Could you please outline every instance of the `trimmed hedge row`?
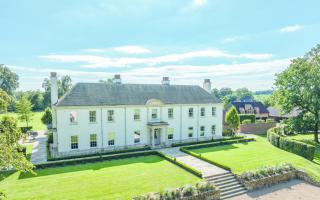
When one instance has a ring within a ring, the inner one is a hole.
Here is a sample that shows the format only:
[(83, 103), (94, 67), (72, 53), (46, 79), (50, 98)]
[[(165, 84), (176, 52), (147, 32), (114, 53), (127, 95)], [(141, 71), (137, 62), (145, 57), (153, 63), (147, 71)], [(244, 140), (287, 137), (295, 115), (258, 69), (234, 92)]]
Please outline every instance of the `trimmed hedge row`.
[(95, 156), (83, 158), (78, 158), (66, 160), (53, 161), (41, 164), (39, 164), (35, 165), (37, 169), (41, 169), (51, 167), (56, 167), (63, 166), (80, 164), (87, 163), (99, 162), (103, 161), (121, 159), (136, 157), (152, 155), (156, 155), (163, 158), (168, 161), (172, 163), (201, 178), (202, 178), (202, 173), (178, 161), (174, 158), (165, 155), (165, 154), (155, 151), (144, 151), (142, 152), (132, 152), (119, 154), (111, 155), (107, 155)]
[(159, 156), (167, 160), (172, 163), (177, 165), (191, 173), (201, 178), (202, 178), (202, 173), (199, 171), (193, 168), (188, 166), (181, 162), (176, 160), (176, 158), (173, 158), (166, 155), (160, 152), (157, 152)]
[(273, 128), (268, 130), (267, 135), (268, 141), (273, 145), (279, 148), (284, 150), (301, 156), (309, 160), (313, 160), (316, 148), (312, 145), (311, 145), (301, 142), (289, 139), (278, 134), (278, 130), (277, 128)]
[(249, 120), (252, 122), (250, 123), (255, 123), (256, 119), (256, 116), (253, 114), (239, 114), (240, 122), (241, 123), (245, 120)]
[(186, 146), (188, 146), (198, 144), (203, 144), (215, 142), (230, 140), (239, 139), (245, 138), (242, 136), (235, 136), (237, 137), (224, 138), (218, 139), (214, 139), (207, 141), (209, 140), (205, 141), (200, 141), (192, 142), (180, 143), (170, 145), (173, 147)]
[(94, 156), (111, 155), (115, 154), (126, 153), (142, 151), (150, 150), (152, 149), (148, 146), (143, 147), (135, 148), (119, 150), (115, 150), (107, 152), (91, 154), (84, 155), (80, 155), (70, 156), (58, 158), (48, 158), (48, 161), (54, 161), (70, 159), (81, 158), (85, 158)]
[(46, 163), (40, 164), (36, 164), (35, 166), (37, 169), (42, 168), (54, 167), (63, 166), (80, 164), (87, 163), (99, 162), (103, 161), (121, 159), (135, 157), (142, 156), (153, 155), (157, 155), (157, 152), (153, 151), (143, 151), (141, 152), (132, 152), (119, 154), (111, 155), (106, 155), (94, 156), (82, 158), (77, 158), (64, 160), (52, 161)]
[(224, 141), (214, 142), (206, 144), (202, 144), (194, 145), (189, 146), (180, 148), (181, 151), (207, 162), (222, 168), (227, 170), (229, 171), (232, 169), (229, 167), (224, 165), (208, 159), (204, 157), (201, 156), (201, 154), (198, 154), (189, 150), (193, 149), (202, 148), (218, 146), (231, 144), (238, 143), (254, 141), (256, 139), (252, 138), (244, 138), (242, 139), (237, 139)]

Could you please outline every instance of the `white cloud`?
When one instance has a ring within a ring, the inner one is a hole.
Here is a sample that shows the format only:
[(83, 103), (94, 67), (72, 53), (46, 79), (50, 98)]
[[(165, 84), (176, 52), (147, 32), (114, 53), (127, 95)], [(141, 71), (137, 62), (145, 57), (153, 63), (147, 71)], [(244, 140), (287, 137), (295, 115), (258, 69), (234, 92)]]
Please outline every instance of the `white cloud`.
[(291, 26), (287, 26), (280, 29), (280, 32), (285, 33), (290, 32), (294, 32), (299, 30), (303, 28), (302, 27), (301, 25), (293, 25)]
[(197, 6), (202, 6), (206, 4), (207, 0), (193, 0), (193, 3)]
[(229, 38), (225, 38), (223, 41), (224, 43), (228, 43), (233, 42), (238, 38), (235, 37), (227, 37)]
[(128, 46), (123, 46), (115, 47), (114, 50), (119, 52), (131, 54), (139, 54), (148, 53), (152, 52), (148, 49), (140, 46), (130, 45), (126, 45)]
[(200, 58), (221, 58), (234, 59), (236, 58), (241, 59), (241, 58), (257, 60), (273, 58), (273, 54), (259, 53), (255, 53), (233, 54), (227, 53), (221, 50), (213, 49), (209, 49), (207, 50), (194, 51), (183, 53), (173, 54), (163, 55), (165, 56), (149, 57), (140, 58), (132, 57), (109, 57), (89, 55), (52, 55), (40, 56), (40, 57), (51, 61), (71, 63), (86, 63), (81, 67), (92, 68), (97, 68), (120, 67), (128, 67), (134, 65), (140, 64), (147, 65), (154, 65), (164, 63), (173, 63), (189, 59)]
[[(215, 87), (220, 86), (231, 87), (235, 88), (242, 87), (248, 87), (254, 89), (271, 88), (274, 78), (274, 74), (280, 72), (288, 66), (291, 59), (287, 58), (288, 59), (282, 59), (266, 61), (241, 63), (226, 64), (208, 65), (203, 66), (199, 65), (175, 65), (151, 66), (136, 68), (132, 68), (125, 70), (109, 72), (103, 71), (91, 71), (64, 69), (47, 68), (41, 67), (36, 68), (16, 66), (9, 66), (22, 77), (21, 86), (26, 88), (21, 89), (31, 89), (40, 88), (43, 78), (48, 77), (50, 72), (54, 71), (58, 72), (58, 75), (70, 75), (75, 82), (96, 82), (100, 79), (104, 79), (112, 77), (115, 73), (120, 73), (124, 83), (151, 83), (156, 84), (160, 82), (162, 76), (169, 76), (173, 84), (182, 84), (201, 85), (204, 78), (210, 78), (214, 82)], [(25, 85), (31, 83), (35, 85)]]

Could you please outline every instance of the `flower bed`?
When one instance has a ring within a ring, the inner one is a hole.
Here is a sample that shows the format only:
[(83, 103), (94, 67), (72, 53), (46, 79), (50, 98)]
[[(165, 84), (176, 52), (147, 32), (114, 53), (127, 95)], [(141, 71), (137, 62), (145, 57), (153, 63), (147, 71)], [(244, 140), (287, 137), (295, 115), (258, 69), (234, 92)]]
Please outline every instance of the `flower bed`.
[(297, 176), (296, 169), (291, 166), (291, 165), (286, 164), (284, 165), (280, 165), (280, 166), (264, 168), (259, 170), (260, 171), (252, 172), (246, 172), (238, 176), (237, 177), (237, 178), (249, 191), (266, 187), (279, 183), (293, 179), (298, 177)]
[(216, 200), (220, 199), (220, 192), (219, 190), (214, 184), (206, 182), (200, 182), (202, 183), (198, 183), (194, 186), (190, 185), (187, 185), (183, 187), (175, 189), (169, 189), (163, 192), (158, 193), (160, 192), (155, 193), (155, 192), (150, 193), (136, 197), (133, 198), (133, 200), (177, 200), (175, 199), (184, 200)]

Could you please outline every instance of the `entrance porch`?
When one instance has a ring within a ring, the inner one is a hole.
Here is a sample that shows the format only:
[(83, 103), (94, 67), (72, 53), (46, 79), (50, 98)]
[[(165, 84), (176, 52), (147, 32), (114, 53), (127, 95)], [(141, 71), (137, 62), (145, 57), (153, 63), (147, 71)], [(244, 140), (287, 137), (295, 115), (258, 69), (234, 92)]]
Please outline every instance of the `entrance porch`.
[(147, 124), (148, 128), (149, 136), (150, 140), (150, 146), (153, 148), (159, 147), (163, 147), (167, 146), (167, 129), (168, 123), (166, 122), (151, 122)]

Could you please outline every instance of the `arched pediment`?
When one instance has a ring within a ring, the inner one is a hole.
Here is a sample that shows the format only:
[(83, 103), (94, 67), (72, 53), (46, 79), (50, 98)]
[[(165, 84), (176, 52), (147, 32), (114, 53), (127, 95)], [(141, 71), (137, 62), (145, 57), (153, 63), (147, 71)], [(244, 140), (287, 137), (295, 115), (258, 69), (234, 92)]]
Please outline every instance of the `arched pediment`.
[(157, 99), (149, 99), (146, 103), (147, 106), (160, 106), (164, 104), (161, 100)]

